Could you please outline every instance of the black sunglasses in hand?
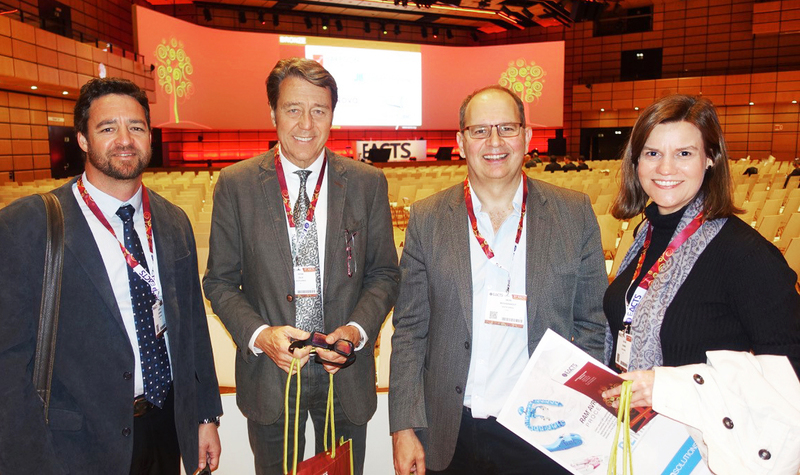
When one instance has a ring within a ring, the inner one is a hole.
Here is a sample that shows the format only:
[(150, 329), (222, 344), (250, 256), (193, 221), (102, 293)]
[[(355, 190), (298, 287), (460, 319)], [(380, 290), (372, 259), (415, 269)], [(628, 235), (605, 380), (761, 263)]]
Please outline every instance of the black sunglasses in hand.
[[(349, 366), (355, 362), (356, 356), (353, 343), (347, 340), (342, 339), (338, 340), (332, 344), (327, 343), (325, 334), (317, 332), (312, 332), (308, 339), (302, 340), (294, 340), (289, 347), (289, 351), (293, 353), (294, 349), (310, 346), (315, 354), (315, 362), (328, 364), (345, 368)], [(314, 349), (320, 348), (334, 352), (346, 358), (344, 362), (340, 363), (336, 363), (323, 359)]]

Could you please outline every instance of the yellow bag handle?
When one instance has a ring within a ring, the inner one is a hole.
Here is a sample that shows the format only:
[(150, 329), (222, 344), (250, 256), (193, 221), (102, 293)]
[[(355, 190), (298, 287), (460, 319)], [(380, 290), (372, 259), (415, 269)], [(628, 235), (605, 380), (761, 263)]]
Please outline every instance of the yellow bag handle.
[(298, 453), (298, 442), (299, 414), (301, 383), (300, 371), (301, 373), (301, 366), (298, 359), (293, 358), (291, 362), (286, 384), (285, 389), (285, 401), (284, 414), (285, 412), (284, 438), (283, 471), (284, 475), (288, 475), (288, 461), (287, 463), (288, 453), (289, 401), (289, 392), (291, 381), (295, 366), (297, 366), (297, 372), (295, 414), (294, 429), (293, 462), (292, 474), (296, 473)]
[(607, 474), (610, 475), (616, 475), (617, 471), (617, 456), (620, 431), (624, 428), (622, 471), (623, 475), (627, 475), (629, 469), (631, 475), (633, 474), (632, 456), (630, 438), (630, 415), (632, 391), (631, 386), (633, 381), (624, 381), (621, 390), (616, 431), (610, 455)]
[(327, 453), (328, 449), (328, 423), (330, 419), (331, 433), (331, 458), (336, 458), (336, 440), (335, 423), (333, 397), (334, 393), (333, 384), (333, 374), (329, 372), (329, 387), (326, 408), (326, 419), (324, 437), (324, 448)]
[[(299, 415), (301, 384), (300, 379), (301, 366), (298, 359), (293, 358), (290, 367), (285, 389), (284, 426), (284, 440), (283, 471), (284, 475), (295, 474), (297, 469), (298, 457), (298, 441)], [(324, 448), (327, 453), (328, 449), (328, 428), (330, 420), (331, 434), (331, 458), (336, 458), (336, 439), (333, 397), (334, 393), (333, 384), (333, 374), (329, 373), (329, 387), (326, 408), (326, 418), (324, 434)], [(293, 464), (291, 473), (288, 470), (288, 439), (289, 417), (289, 393), (292, 376), (296, 365), (297, 373), (294, 431), (293, 450)]]

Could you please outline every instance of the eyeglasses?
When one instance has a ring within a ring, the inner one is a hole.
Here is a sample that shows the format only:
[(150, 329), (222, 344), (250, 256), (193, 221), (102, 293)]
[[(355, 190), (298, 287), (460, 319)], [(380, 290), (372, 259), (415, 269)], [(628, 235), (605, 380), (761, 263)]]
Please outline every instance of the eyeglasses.
[(463, 131), (467, 131), (472, 139), (485, 139), (490, 137), (492, 132), (492, 128), (496, 128), (499, 136), (505, 138), (518, 136), (522, 128), (522, 123), (503, 123), (501, 124), (487, 124), (467, 126)]
[[(332, 344), (328, 344), (326, 340), (326, 335), (318, 332), (312, 332), (308, 339), (304, 340), (295, 340), (290, 344), (289, 349), (291, 354), (295, 349), (310, 346), (315, 354), (316, 362), (330, 364), (344, 368), (352, 364), (355, 360), (356, 356), (354, 352), (354, 344), (347, 340), (342, 339), (338, 340)], [(334, 352), (348, 359), (342, 363), (335, 363), (322, 359), (314, 349), (320, 348)]]

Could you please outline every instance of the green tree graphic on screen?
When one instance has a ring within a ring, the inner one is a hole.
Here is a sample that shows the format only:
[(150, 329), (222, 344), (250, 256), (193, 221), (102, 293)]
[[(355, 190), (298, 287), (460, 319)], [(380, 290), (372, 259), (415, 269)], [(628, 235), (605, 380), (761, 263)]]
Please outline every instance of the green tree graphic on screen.
[(185, 51), (183, 42), (173, 37), (168, 40), (164, 39), (156, 48), (155, 56), (159, 64), (156, 71), (159, 85), (165, 93), (172, 96), (174, 123), (179, 124), (178, 101), (185, 102), (194, 92), (194, 85), (189, 77), (193, 72), (193, 66), (189, 57)]
[(525, 102), (530, 103), (537, 102), (541, 98), (547, 73), (544, 69), (533, 61), (527, 63), (525, 59), (520, 58), (515, 61), (510, 61), (506, 70), (502, 72), (498, 83), (502, 86), (508, 88), (514, 92)]

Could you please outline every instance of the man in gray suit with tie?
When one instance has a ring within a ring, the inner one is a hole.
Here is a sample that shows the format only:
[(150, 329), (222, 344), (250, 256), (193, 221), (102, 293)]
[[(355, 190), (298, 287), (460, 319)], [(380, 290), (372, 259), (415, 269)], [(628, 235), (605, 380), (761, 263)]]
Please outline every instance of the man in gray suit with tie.
[[(280, 60), (267, 78), (267, 93), (279, 141), (277, 148), (224, 169), (216, 186), (210, 242), (209, 263), (203, 286), (212, 306), (237, 344), (236, 371), (238, 405), (248, 420), (249, 437), (258, 474), (282, 474), (284, 390), (293, 356), (303, 365), (298, 454), (304, 454), (304, 426), (309, 414), (315, 427), (316, 452), (322, 451), (329, 372), (336, 372), (334, 402), (337, 434), (353, 440), (355, 474), (363, 471), (367, 423), (376, 409), (374, 346), (380, 327), (396, 299), (399, 277), (388, 198), (387, 180), (379, 170), (338, 155), (326, 148), (338, 92), (334, 78), (317, 62), (300, 58)], [(345, 357), (320, 348), (316, 353), (331, 364), (307, 364), (309, 348), (288, 351), (292, 341), (306, 339), (312, 331), (326, 333), (328, 344), (343, 339), (353, 343), (357, 357), (353, 365), (337, 371)], [(290, 404), (289, 417), (294, 419), (294, 404)]]
[(402, 283), (393, 319), (395, 330), (392, 342), (389, 403), (395, 470), (400, 475), (429, 473), (526, 475), (569, 473), (497, 422), (496, 417), (547, 327), (554, 330), (598, 358), (602, 357), (604, 324), (602, 299), (607, 283), (598, 224), (587, 196), (527, 178), (522, 172), (523, 158), (533, 132), (526, 126), (524, 105), (514, 93), (499, 86), (488, 86), (465, 98), (460, 111), (460, 130), (456, 137), (462, 157), (467, 160), (468, 178), (462, 183), (413, 205), (400, 267)]

